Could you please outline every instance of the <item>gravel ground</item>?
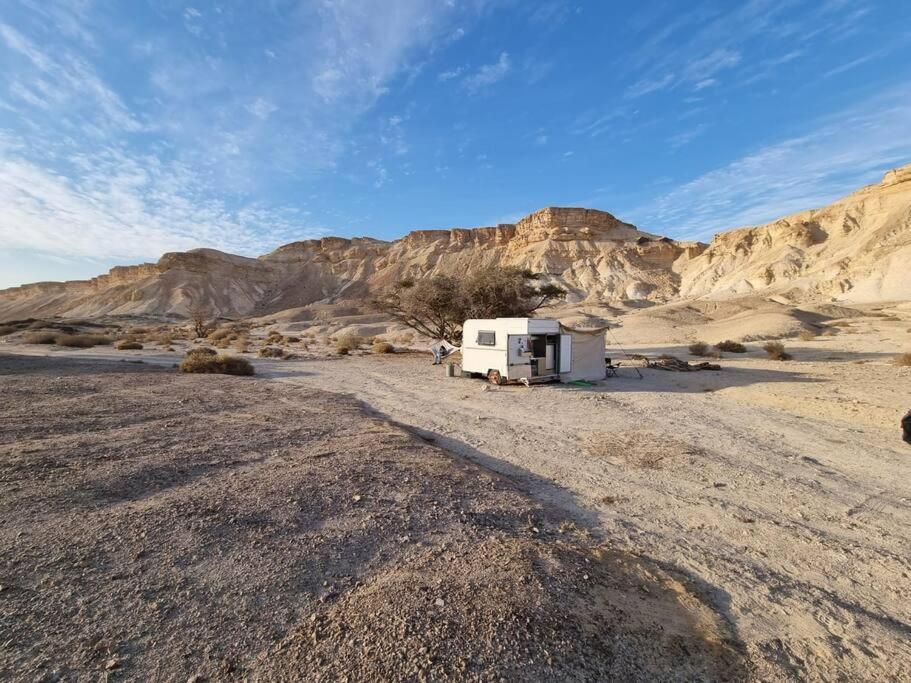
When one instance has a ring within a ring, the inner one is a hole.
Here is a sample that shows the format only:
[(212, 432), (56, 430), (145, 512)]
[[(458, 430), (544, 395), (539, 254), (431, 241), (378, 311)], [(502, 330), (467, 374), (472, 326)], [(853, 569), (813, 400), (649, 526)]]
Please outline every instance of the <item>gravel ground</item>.
[(303, 386), (248, 378), (178, 375), (173, 369), (143, 365), (0, 355), (0, 678), (7, 680), (498, 680), (708, 680), (749, 678), (752, 674), (730, 629), (702, 600), (698, 583), (635, 555), (597, 543), (562, 511), (525, 493), (531, 473), (522, 475), (523, 487), (363, 409), (355, 399)]

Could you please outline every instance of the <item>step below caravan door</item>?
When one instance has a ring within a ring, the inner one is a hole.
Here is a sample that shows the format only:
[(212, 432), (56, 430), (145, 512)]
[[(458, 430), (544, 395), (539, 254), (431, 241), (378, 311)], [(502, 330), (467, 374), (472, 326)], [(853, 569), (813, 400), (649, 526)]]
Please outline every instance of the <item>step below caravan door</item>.
[(572, 367), (572, 336), (567, 334), (568, 335), (560, 335), (559, 364), (559, 371), (561, 374), (570, 372)]

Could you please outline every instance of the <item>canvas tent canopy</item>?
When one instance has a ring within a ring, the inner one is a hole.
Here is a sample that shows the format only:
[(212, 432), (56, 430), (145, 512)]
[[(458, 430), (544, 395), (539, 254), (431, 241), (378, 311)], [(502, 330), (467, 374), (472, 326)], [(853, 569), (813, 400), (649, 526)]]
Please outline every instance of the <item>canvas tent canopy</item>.
[(462, 371), (498, 380), (530, 382), (547, 381), (599, 380), (605, 378), (604, 348), (604, 330), (578, 330), (562, 326), (556, 319), (538, 318), (469, 319), (463, 324)]

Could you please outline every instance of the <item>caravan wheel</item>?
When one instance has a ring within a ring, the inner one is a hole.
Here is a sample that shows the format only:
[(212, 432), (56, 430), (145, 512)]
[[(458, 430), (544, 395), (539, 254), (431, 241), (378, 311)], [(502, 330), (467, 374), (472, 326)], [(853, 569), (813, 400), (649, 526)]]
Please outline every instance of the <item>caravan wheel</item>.
[(488, 381), (492, 384), (499, 385), (505, 384), (500, 373), (498, 370), (489, 370), (487, 377), (488, 377)]

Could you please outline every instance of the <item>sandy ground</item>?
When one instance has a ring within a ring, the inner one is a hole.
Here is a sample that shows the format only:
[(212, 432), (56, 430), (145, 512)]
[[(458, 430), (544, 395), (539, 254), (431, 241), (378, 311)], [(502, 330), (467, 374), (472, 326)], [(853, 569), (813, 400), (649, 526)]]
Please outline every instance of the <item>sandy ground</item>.
[(559, 508), (540, 504), (510, 481), (366, 412), (356, 401), (310, 388), (258, 379), (184, 375), (154, 366), (0, 355), (0, 590), (0, 677), (4, 680), (599, 680), (676, 680), (744, 678), (751, 670), (726, 626), (702, 601), (698, 584), (646, 560), (594, 541)]
[[(631, 368), (591, 389), (561, 386), (491, 387), (477, 380), (448, 379), (421, 354), (256, 362), (258, 376), (292, 388), (346, 393), (364, 403), (379, 418), (406, 426), (431, 442), (509, 478), (528, 496), (585, 528), (598, 543), (636, 557), (678, 578), (716, 613), (719, 633), (743, 652), (749, 664), (741, 673), (765, 680), (898, 680), (911, 678), (911, 448), (900, 440), (898, 420), (911, 406), (911, 369), (890, 364), (895, 352), (908, 349), (908, 322), (864, 318), (831, 337), (786, 343), (796, 360), (784, 363), (766, 360), (755, 343), (747, 355), (726, 355), (720, 372), (672, 373), (649, 369), (640, 380)], [(626, 350), (651, 354), (670, 352), (688, 359), (684, 346), (654, 344)], [(136, 352), (150, 362), (173, 363), (174, 356)], [(123, 356), (96, 348), (74, 355)], [(43, 349), (16, 347), (16, 352), (49, 353)]]

